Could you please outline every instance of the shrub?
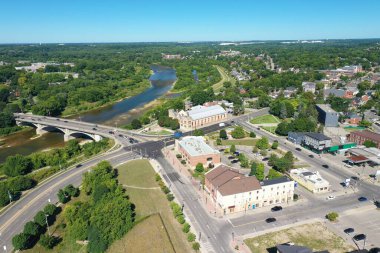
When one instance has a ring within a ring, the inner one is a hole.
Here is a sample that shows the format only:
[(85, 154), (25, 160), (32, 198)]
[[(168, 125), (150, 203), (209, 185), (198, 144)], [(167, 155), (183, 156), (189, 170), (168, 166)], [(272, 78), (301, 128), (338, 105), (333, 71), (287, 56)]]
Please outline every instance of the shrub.
[(196, 166), (195, 171), (199, 173), (203, 173), (204, 172), (204, 168), (202, 163), (198, 163)]
[(244, 129), (240, 126), (236, 126), (234, 130), (231, 132), (231, 136), (236, 139), (240, 139), (245, 137), (245, 133)]
[(170, 189), (166, 186), (164, 186), (161, 188), (164, 193), (166, 194), (170, 193)]
[(326, 217), (329, 221), (336, 221), (339, 216), (338, 213), (334, 212), (331, 212), (327, 214)]
[(185, 219), (183, 215), (180, 215), (176, 217), (178, 222), (181, 224), (184, 224), (185, 223)]
[(181, 160), (181, 164), (185, 165), (186, 164), (186, 160)]
[(184, 223), (183, 226), (182, 230), (184, 233), (188, 233), (190, 230), (190, 225), (188, 223)]
[(157, 173), (155, 175), (155, 179), (157, 182), (162, 180), (160, 175)]
[(166, 195), (168, 200), (169, 201), (173, 201), (175, 197), (174, 196), (174, 195), (169, 193), (169, 194)]
[(298, 194), (294, 194), (293, 197), (294, 201), (297, 201), (299, 199), (299, 195)]
[(176, 156), (178, 159), (182, 158), (182, 155), (180, 154), (176, 154)]
[(222, 145), (222, 141), (219, 137), (216, 141), (217, 146), (218, 145)]
[(278, 142), (273, 142), (271, 148), (273, 149), (277, 149), (279, 145)]
[(253, 132), (251, 131), (249, 135), (251, 138), (256, 138), (256, 136), (255, 132)]
[(223, 130), (220, 130), (219, 134), (219, 138), (222, 139), (227, 139), (227, 135), (226, 130), (222, 129)]
[(195, 251), (199, 251), (200, 247), (200, 244), (198, 242), (194, 242), (192, 245), (192, 247)]
[(195, 241), (196, 237), (195, 234), (190, 232), (187, 237), (187, 239), (190, 243), (191, 242)]
[(32, 171), (33, 167), (33, 165), (30, 158), (17, 154), (18, 155), (7, 157), (6, 161), (4, 162), (3, 167), (4, 174), (8, 176), (13, 177), (21, 175), (24, 175)]
[(50, 249), (54, 248), (58, 243), (59, 242), (59, 238), (52, 236), (47, 235), (43, 235), (40, 237), (39, 244), (45, 248)]

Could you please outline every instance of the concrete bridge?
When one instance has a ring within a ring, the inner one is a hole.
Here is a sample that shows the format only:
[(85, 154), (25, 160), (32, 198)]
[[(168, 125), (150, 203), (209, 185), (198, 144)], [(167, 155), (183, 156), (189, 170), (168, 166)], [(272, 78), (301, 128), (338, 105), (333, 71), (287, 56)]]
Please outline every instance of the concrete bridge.
[(96, 128), (94, 124), (88, 124), (88, 123), (50, 117), (46, 117), (33, 115), (21, 114), (15, 114), (15, 118), (17, 125), (22, 126), (30, 126), (36, 128), (36, 133), (39, 135), (49, 132), (58, 131), (63, 133), (65, 141), (76, 138), (83, 137), (89, 138), (95, 141), (99, 141), (103, 139), (103, 137), (110, 137), (111, 134), (101, 129)]

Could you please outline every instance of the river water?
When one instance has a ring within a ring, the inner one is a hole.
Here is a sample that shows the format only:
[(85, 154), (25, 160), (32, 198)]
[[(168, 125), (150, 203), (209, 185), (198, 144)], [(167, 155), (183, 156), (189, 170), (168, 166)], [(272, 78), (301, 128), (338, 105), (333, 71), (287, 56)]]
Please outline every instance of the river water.
[[(175, 70), (164, 66), (152, 65), (151, 68), (153, 72), (152, 76), (150, 77), (151, 87), (137, 95), (123, 100), (112, 105), (84, 113), (76, 117), (76, 119), (88, 122), (108, 125), (113, 126), (120, 126), (131, 122), (135, 118), (139, 117), (143, 112), (153, 107), (152, 102), (166, 94), (171, 89), (173, 84), (177, 78)], [(55, 147), (59, 147), (64, 145), (63, 134), (57, 132), (47, 133), (35, 139), (35, 129), (31, 129), (6, 137), (2, 140), (5, 144), (0, 147), (0, 163), (4, 161), (7, 156), (18, 154), (27, 155), (31, 153)]]

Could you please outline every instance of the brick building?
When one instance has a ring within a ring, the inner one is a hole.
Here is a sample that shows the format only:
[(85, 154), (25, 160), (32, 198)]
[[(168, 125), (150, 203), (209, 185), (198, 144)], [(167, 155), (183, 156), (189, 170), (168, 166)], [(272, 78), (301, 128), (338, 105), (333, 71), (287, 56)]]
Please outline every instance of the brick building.
[(351, 132), (348, 137), (348, 139), (350, 142), (354, 142), (358, 144), (359, 145), (364, 145), (364, 142), (368, 140), (369, 141), (371, 141), (375, 143), (377, 148), (380, 148), (380, 134), (372, 132), (367, 130), (362, 130), (364, 131), (359, 131)]
[(186, 136), (180, 140), (176, 140), (176, 149), (182, 156), (185, 161), (193, 168), (199, 163), (203, 163), (204, 167), (208, 167), (209, 164), (216, 165), (220, 164), (221, 160), (221, 156), (219, 151), (214, 149), (207, 144), (202, 136)]

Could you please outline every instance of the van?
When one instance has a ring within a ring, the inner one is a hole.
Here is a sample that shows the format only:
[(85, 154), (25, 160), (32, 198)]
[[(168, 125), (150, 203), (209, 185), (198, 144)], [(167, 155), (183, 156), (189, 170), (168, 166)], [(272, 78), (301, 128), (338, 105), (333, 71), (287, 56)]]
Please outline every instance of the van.
[(225, 123), (219, 123), (219, 127), (224, 127), (225, 125)]
[(346, 163), (344, 166), (348, 168), (352, 168), (352, 165)]

